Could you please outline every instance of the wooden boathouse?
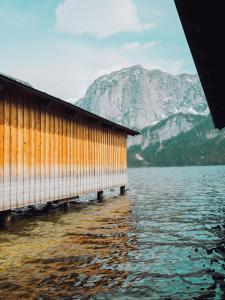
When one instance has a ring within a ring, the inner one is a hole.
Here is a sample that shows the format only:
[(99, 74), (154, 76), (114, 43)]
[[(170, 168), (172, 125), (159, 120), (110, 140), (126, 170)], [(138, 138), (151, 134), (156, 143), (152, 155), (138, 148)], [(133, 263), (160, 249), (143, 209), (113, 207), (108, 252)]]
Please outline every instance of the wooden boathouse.
[(138, 132), (119, 125), (36, 89), (26, 83), (4, 75), (0, 75), (0, 213), (25, 206), (67, 199), (71, 199), (80, 195), (95, 192), (100, 193), (104, 190), (114, 187), (120, 187), (122, 191), (127, 183), (127, 135), (137, 136)]

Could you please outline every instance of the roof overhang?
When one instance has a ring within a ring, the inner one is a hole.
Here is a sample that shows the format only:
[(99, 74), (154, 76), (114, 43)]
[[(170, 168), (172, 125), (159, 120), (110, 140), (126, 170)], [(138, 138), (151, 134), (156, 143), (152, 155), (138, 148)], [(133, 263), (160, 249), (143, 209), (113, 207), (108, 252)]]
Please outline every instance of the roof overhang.
[(220, 0), (174, 0), (177, 8), (184, 31), (193, 57), (210, 110), (214, 124), (216, 128), (221, 129), (225, 127), (225, 46), (224, 39), (225, 27), (224, 2)]

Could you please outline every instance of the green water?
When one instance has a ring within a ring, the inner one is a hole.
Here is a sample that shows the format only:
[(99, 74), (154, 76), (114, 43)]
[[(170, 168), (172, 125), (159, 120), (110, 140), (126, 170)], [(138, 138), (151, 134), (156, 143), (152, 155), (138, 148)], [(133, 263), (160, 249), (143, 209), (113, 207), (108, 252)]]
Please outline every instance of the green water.
[(102, 203), (80, 206), (74, 205), (69, 212), (56, 211), (52, 213), (15, 221), (10, 231), (0, 231), (0, 299), (190, 299), (225, 299), (225, 166), (212, 167), (150, 168), (129, 170), (129, 187), (128, 196), (108, 199)]

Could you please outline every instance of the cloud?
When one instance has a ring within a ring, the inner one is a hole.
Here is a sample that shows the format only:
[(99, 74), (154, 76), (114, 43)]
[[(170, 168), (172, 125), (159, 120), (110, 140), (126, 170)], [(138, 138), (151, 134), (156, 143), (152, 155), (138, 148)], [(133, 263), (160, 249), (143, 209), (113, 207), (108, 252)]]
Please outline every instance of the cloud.
[[(130, 64), (128, 60), (117, 50), (108, 48), (107, 49), (97, 48), (90, 45), (87, 48), (87, 45), (66, 41), (62, 42), (55, 42), (50, 46), (40, 49), (34, 51), (31, 56), (28, 54), (20, 57), (20, 59), (17, 63), (16, 69), (14, 64), (6, 64), (2, 66), (2, 72), (16, 77), (28, 82), (33, 86), (48, 93), (66, 100), (67, 99), (78, 99), (84, 95), (89, 85), (98, 77), (107, 73), (110, 73)], [(33, 59), (34, 56), (39, 58), (36, 60)]]
[(159, 17), (163, 16), (163, 13), (159, 10), (154, 10), (153, 9), (152, 14)]
[(65, 1), (57, 6), (56, 11), (56, 19), (55, 28), (62, 33), (67, 33), (75, 35), (79, 35), (88, 34), (97, 38), (104, 38), (122, 32), (141, 32), (148, 29), (150, 29), (155, 26), (150, 23), (143, 23), (138, 17), (137, 9), (133, 1), (134, 0), (63, 0)]
[(157, 41), (152, 41), (144, 43), (137, 42), (137, 41), (135, 42), (127, 43), (122, 46), (122, 50), (133, 52), (145, 49), (148, 49), (158, 45), (161, 43), (159, 40), (155, 40)]
[[(21, 1), (17, 1), (19, 9), (12, 5), (10, 1), (4, 0), (7, 5), (0, 5), (0, 34), (5, 42), (1, 44), (0, 55), (1, 72), (20, 78), (31, 83), (33, 86), (63, 99), (78, 99), (84, 95), (89, 85), (99, 76), (127, 67), (139, 64), (148, 69), (161, 69), (175, 74), (182, 72), (194, 72), (192, 59), (187, 50), (184, 37), (182, 42), (180, 38), (180, 31), (172, 30), (168, 24), (173, 21), (171, 12), (167, 10), (170, 1), (158, 0), (145, 1), (129, 0), (72, 0), (38, 1), (31, 5), (19, 5)], [(164, 2), (160, 7), (163, 11), (164, 16), (161, 25), (152, 29), (151, 34), (147, 31), (141, 34), (125, 34), (104, 40), (96, 40), (92, 38), (74, 38), (74, 35), (88, 34), (98, 38), (106, 37), (121, 32), (140, 32), (153, 26), (147, 23), (149, 18), (158, 22), (160, 18), (153, 15), (160, 15), (160, 11), (156, 11), (151, 7), (154, 2)], [(73, 34), (67, 36), (55, 32), (55, 28), (60, 31)], [(56, 11), (55, 23), (52, 25), (52, 15)], [(168, 27), (168, 32), (165, 39), (164, 34)], [(157, 47), (161, 40), (163, 47)]]
[(161, 44), (161, 41), (157, 40), (155, 41), (153, 41), (145, 43), (142, 45), (144, 50), (145, 49), (151, 48), (160, 44)]
[(85, 95), (86, 90), (93, 81), (100, 76), (124, 68), (139, 64), (148, 69), (160, 69), (175, 74), (186, 71), (182, 60), (173, 60), (150, 58), (147, 56), (141, 56), (134, 52), (127, 52), (121, 49), (97, 48), (90, 45), (87, 47), (82, 44), (75, 45), (71, 42), (66, 41), (54, 43), (49, 47), (41, 49), (37, 49), (38, 53), (33, 53), (40, 60), (34, 60), (32, 54), (31, 58), (26, 52), (22, 60), (22, 55), (15, 68), (14, 64), (7, 64), (7, 68), (3, 63), (2, 72), (6, 73), (29, 82), (35, 87), (48, 93), (69, 101), (74, 102)]

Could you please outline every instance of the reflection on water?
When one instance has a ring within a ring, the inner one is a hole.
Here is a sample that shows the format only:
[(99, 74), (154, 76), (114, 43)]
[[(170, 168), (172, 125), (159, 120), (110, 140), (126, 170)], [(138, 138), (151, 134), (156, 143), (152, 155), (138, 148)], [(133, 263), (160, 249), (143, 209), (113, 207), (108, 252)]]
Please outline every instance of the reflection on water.
[(0, 232), (1, 243), (0, 254), (0, 287), (1, 293), (0, 298), (13, 299), (17, 298), (26, 299), (38, 298), (42, 299), (59, 298), (74, 295), (87, 296), (108, 291), (118, 287), (126, 279), (128, 272), (113, 267), (127, 262), (127, 255), (135, 246), (135, 240), (128, 236), (131, 230), (129, 223), (130, 207), (130, 201), (124, 197), (119, 197), (107, 201), (101, 204), (89, 205), (78, 211), (72, 207), (70, 212), (39, 217), (32, 220), (20, 220), (12, 227), (11, 232)]
[(0, 232), (0, 299), (137, 299), (225, 299), (225, 166), (215, 167), (160, 168), (134, 169), (129, 171), (130, 186), (127, 198), (117, 197), (96, 205), (87, 205), (79, 210), (76, 206), (67, 213), (62, 212), (16, 221), (10, 232)]

